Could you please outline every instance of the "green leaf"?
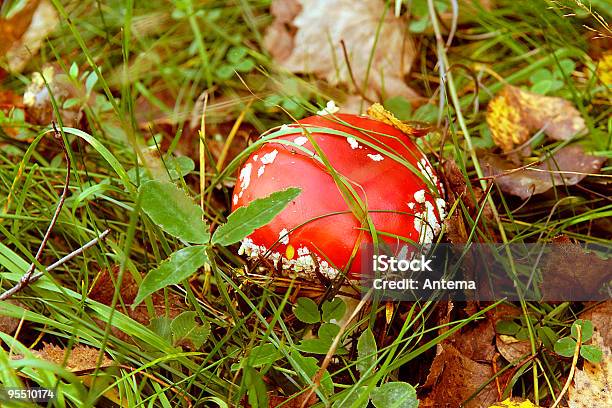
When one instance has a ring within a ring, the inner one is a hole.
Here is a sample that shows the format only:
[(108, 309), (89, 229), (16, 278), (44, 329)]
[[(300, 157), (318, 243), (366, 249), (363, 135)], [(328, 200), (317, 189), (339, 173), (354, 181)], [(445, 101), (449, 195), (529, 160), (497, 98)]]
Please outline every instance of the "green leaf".
[(578, 319), (572, 324), (571, 329), (571, 335), (574, 339), (578, 340), (578, 335), (577, 326), (581, 326), (582, 336), (581, 342), (584, 343), (588, 341), (592, 338), (593, 334), (593, 323), (589, 320)]
[(591, 345), (582, 345), (580, 351), (580, 355), (585, 359), (593, 364), (597, 364), (601, 362), (603, 358), (603, 354), (601, 349), (595, 346)]
[(554, 346), (554, 351), (558, 354), (564, 357), (572, 357), (574, 353), (577, 344), (575, 340), (568, 337), (559, 339)]
[(227, 54), (227, 60), (232, 63), (236, 64), (242, 60), (247, 54), (248, 53), (248, 49), (244, 47), (240, 46), (235, 46), (230, 49)]
[(90, 94), (98, 80), (98, 77), (95, 71), (92, 71), (87, 77), (85, 85), (86, 85), (86, 88), (87, 94)]
[[(298, 350), (292, 350), (291, 355), (292, 358), (299, 368), (304, 371), (305, 375), (310, 379), (318, 372), (319, 368), (317, 359), (313, 357), (304, 357), (300, 354)], [(332, 394), (334, 389), (333, 382), (329, 373), (326, 369), (321, 377), (320, 384), (321, 388), (324, 392), (328, 396)], [(293, 368), (297, 370), (297, 366)], [(304, 383), (307, 380), (303, 379)]]
[(551, 91), (553, 80), (544, 80), (537, 82), (532, 85), (531, 90), (532, 92), (544, 95)]
[(134, 307), (141, 302), (144, 298), (158, 290), (170, 285), (177, 284), (190, 276), (194, 273), (208, 261), (204, 246), (191, 246), (172, 253), (169, 258), (161, 263), (158, 267), (150, 271), (143, 280), (139, 288), (138, 294), (132, 307)]
[(266, 386), (260, 373), (256, 370), (248, 366), (244, 368), (244, 379), (247, 390), (248, 402), (252, 408), (268, 408), (269, 404)]
[(253, 348), (247, 358), (250, 367), (258, 367), (272, 363), (280, 358), (281, 356), (279, 352), (273, 344), (266, 343)]
[(553, 78), (552, 72), (545, 68), (542, 68), (537, 70), (530, 76), (530, 81), (534, 84), (538, 83), (542, 81), (554, 79)]
[(152, 318), (148, 327), (152, 331), (168, 341), (168, 343), (172, 343), (172, 333), (171, 328), (172, 320), (167, 317), (164, 316)]
[(301, 297), (297, 299), (296, 305), (294, 309), (294, 313), (297, 319), (305, 323), (313, 324), (320, 322), (321, 319), (317, 304), (312, 300), (305, 297)]
[(324, 339), (328, 339), (333, 340), (338, 333), (340, 332), (340, 328), (341, 327), (336, 324), (330, 323), (323, 323), (320, 327), (318, 331), (318, 334), (319, 338)]
[(329, 350), (331, 346), (332, 342), (329, 338), (322, 339), (305, 339), (300, 341), (300, 343), (295, 345), (295, 348), (302, 352), (325, 355)]
[(496, 332), (499, 334), (508, 335), (513, 336), (518, 333), (521, 328), (521, 326), (515, 322), (511, 320), (501, 320), (503, 321), (498, 321), (496, 324)]
[(559, 61), (559, 71), (567, 76), (568, 76), (574, 71), (576, 66), (575, 62), (570, 59), (563, 59)]
[(77, 62), (73, 62), (69, 70), (69, 76), (74, 79), (77, 79), (78, 77), (79, 69), (77, 64), (75, 63)]
[(235, 69), (241, 72), (249, 72), (255, 67), (255, 63), (252, 59), (248, 58), (243, 60), (236, 64)]
[(346, 305), (341, 298), (334, 298), (333, 300), (324, 302), (321, 307), (322, 313), (322, 317), (323, 321), (327, 322), (331, 322), (332, 320), (339, 321), (342, 319), (346, 311)]
[(358, 360), (356, 366), (359, 371), (362, 375), (368, 370), (376, 364), (377, 344), (371, 328), (368, 327), (360, 336), (357, 343)]
[(527, 340), (530, 338), (528, 329), (525, 327), (521, 327), (521, 328), (516, 334), (514, 337), (519, 340)]
[(205, 321), (200, 325), (196, 320), (197, 313), (193, 311), (186, 311), (177, 316), (171, 323), (172, 336), (174, 345), (182, 345), (186, 343), (191, 343), (191, 348), (196, 349), (200, 349), (210, 334), (211, 329), (209, 321)]
[(273, 193), (264, 198), (255, 200), (246, 207), (240, 207), (229, 216), (226, 224), (220, 226), (213, 235), (212, 242), (219, 245), (229, 245), (238, 242), (250, 234), (255, 230), (269, 223), (294, 199), (300, 194), (301, 189), (297, 188), (289, 188), (287, 189)]
[(216, 70), (216, 74), (219, 78), (224, 79), (228, 79), (230, 78), (234, 75), (234, 71), (235, 72), (233, 67), (228, 65), (223, 65)]
[(554, 345), (559, 337), (551, 328), (547, 326), (539, 327), (537, 329), (538, 336), (546, 348), (550, 350), (554, 350)]
[(339, 400), (335, 402), (332, 406), (332, 408), (367, 408), (369, 401), (367, 394), (367, 386), (361, 386), (354, 390), (354, 386), (351, 390), (352, 391), (349, 396)]
[(420, 19), (414, 20), (410, 22), (409, 27), (410, 32), (417, 33), (421, 33), (425, 31), (429, 23), (429, 19), (427, 18), (422, 18)]
[(370, 395), (372, 403), (376, 408), (417, 408), (419, 403), (416, 395), (416, 391), (410, 384), (403, 382), (389, 382), (373, 390)]
[(404, 121), (409, 120), (412, 110), (412, 106), (410, 102), (404, 97), (400, 96), (395, 96), (384, 101), (383, 107), (392, 113), (400, 120)]
[(141, 185), (140, 190), (142, 201), (142, 209), (156, 224), (169, 234), (188, 242), (201, 244), (207, 243), (210, 237), (209, 228), (206, 223), (202, 220), (203, 212), (184, 192), (172, 183), (150, 180)]
[(69, 98), (64, 101), (62, 108), (67, 110), (79, 104), (80, 103), (80, 99), (78, 98)]

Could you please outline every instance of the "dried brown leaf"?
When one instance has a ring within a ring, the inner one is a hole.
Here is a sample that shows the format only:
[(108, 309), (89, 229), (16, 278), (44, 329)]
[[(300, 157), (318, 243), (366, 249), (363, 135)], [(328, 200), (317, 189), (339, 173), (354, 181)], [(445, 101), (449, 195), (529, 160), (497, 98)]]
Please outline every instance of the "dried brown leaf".
[[(0, 18), (1, 33), (5, 32), (10, 35), (2, 38), (9, 38), (10, 48), (0, 47), (0, 54), (6, 52), (6, 58), (9, 70), (13, 72), (21, 72), (25, 67), (31, 56), (37, 53), (41, 46), (44, 39), (53, 32), (59, 23), (59, 17), (54, 7), (49, 0), (41, 0), (39, 1), (30, 1), (26, 8), (9, 20), (2, 21)], [(26, 25), (25, 31), (22, 27)]]
[(511, 336), (503, 335), (496, 335), (496, 345), (497, 349), (502, 356), (509, 362), (514, 362), (521, 358), (527, 356), (531, 351), (530, 341), (522, 341), (515, 338)]
[(0, 331), (10, 335), (15, 332), (19, 325), (21, 320), (18, 318), (7, 316), (2, 313), (2, 308), (3, 308), (2, 304), (6, 302), (27, 309), (25, 305), (18, 301), (11, 299), (4, 301), (0, 302)]
[[(358, 86), (362, 88), (367, 76), (368, 84), (363, 91), (368, 97), (375, 99), (383, 93), (388, 97), (400, 95), (413, 100), (419, 96), (406, 85), (403, 77), (409, 72), (415, 53), (412, 39), (406, 35), (405, 22), (403, 18), (397, 18), (387, 10), (379, 36), (377, 32), (381, 18), (386, 9), (382, 0), (365, 0), (357, 2), (350, 0), (298, 0), (294, 2), (283, 0), (273, 1), (272, 10), (278, 17), (267, 31), (264, 44), (275, 60), (288, 70), (295, 73), (310, 73), (327, 80), (332, 85), (345, 84), (352, 88), (353, 86), (341, 46), (341, 39), (345, 42), (351, 68)], [(370, 53), (373, 48), (375, 39), (378, 39), (372, 60), (370, 72), (368, 72)], [(296, 16), (291, 21), (286, 21), (291, 15)], [(295, 15), (298, 5), (301, 10)], [(286, 4), (287, 11), (281, 11)], [(352, 89), (353, 94), (359, 91)]]
[(67, 350), (61, 347), (54, 345), (45, 343), (43, 348), (34, 354), (47, 361), (63, 366), (72, 372), (78, 373), (92, 371), (98, 368), (106, 368), (111, 366), (115, 363), (104, 354), (99, 363), (100, 351), (94, 348), (82, 345), (77, 345), (71, 350)]
[(419, 129), (411, 125), (396, 118), (394, 114), (388, 111), (379, 103), (374, 103), (368, 108), (367, 113), (370, 117), (377, 120), (390, 125), (401, 131), (403, 133), (408, 136), (418, 137), (423, 136), (428, 133), (428, 129)]
[(597, 364), (593, 364), (585, 361), (582, 370), (577, 369), (574, 378), (574, 383), (570, 386), (569, 393), (569, 408), (608, 408), (612, 406), (612, 355), (610, 347), (606, 346), (601, 336), (598, 332), (594, 332), (592, 343), (603, 350), (603, 359), (601, 363)]
[(548, 301), (564, 301), (570, 299), (578, 301), (585, 300), (596, 300), (598, 296), (606, 296), (598, 294), (599, 290), (612, 279), (612, 260), (606, 260), (591, 252), (587, 252), (579, 245), (572, 242), (564, 235), (553, 240), (556, 246), (546, 257), (543, 261), (542, 270), (543, 283), (541, 287), (543, 298)]
[(543, 193), (556, 186), (569, 186), (577, 184), (588, 175), (597, 173), (607, 159), (587, 154), (580, 145), (571, 145), (563, 148), (558, 151), (550, 158), (539, 165), (515, 171), (516, 167), (513, 163), (498, 156), (486, 155), (482, 158), (482, 162), (486, 176), (495, 176), (495, 183), (505, 192), (526, 199), (533, 195)]
[(431, 387), (431, 390), (419, 406), (426, 407), (454, 407), (479, 408), (488, 406), (497, 401), (498, 395), (494, 383), (490, 383), (474, 398), (464, 405), (460, 405), (469, 397), (483, 384), (489, 380), (494, 374), (490, 365), (477, 362), (465, 356), (452, 345), (444, 344), (439, 346), (439, 352), (434, 359), (424, 387)]
[(586, 127), (584, 120), (577, 109), (568, 101), (562, 98), (545, 96), (520, 89), (513, 86), (506, 86), (498, 95), (491, 100), (488, 107), (486, 119), (491, 131), (494, 142), (505, 152), (511, 151), (517, 146), (526, 142), (532, 134), (542, 129), (549, 138), (556, 140), (566, 140), (584, 131)]

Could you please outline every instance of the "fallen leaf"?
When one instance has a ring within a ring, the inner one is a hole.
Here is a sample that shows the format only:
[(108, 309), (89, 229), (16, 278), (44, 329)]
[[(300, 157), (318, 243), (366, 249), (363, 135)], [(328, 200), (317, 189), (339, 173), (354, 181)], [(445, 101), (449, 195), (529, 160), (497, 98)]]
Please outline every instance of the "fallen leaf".
[(523, 122), (520, 108), (512, 97), (512, 93), (508, 92), (509, 86), (489, 102), (487, 109), (486, 120), (491, 132), (494, 141), (505, 153), (513, 150), (515, 146), (524, 143), (529, 137), (529, 130)]
[(505, 335), (496, 335), (496, 345), (497, 349), (504, 359), (512, 363), (517, 361), (522, 358), (531, 353), (531, 347), (529, 341), (522, 341), (515, 338), (511, 336)]
[(417, 128), (396, 118), (393, 113), (388, 111), (379, 103), (374, 103), (367, 109), (367, 114), (372, 118), (392, 126), (408, 136), (419, 137), (426, 135), (432, 128)]
[[(383, 0), (365, 0), (357, 2), (350, 0), (275, 0), (272, 5), (272, 11), (277, 17), (266, 33), (264, 44), (275, 60), (288, 70), (295, 73), (313, 74), (328, 81), (332, 85), (343, 84), (348, 85), (352, 93), (361, 93), (353, 85), (341, 45), (341, 39), (345, 43), (351, 69), (358, 87), (363, 87), (367, 79), (368, 83), (363, 91), (369, 98), (376, 99), (384, 93), (385, 97), (402, 96), (413, 100), (419, 96), (406, 85), (403, 77), (409, 72), (415, 55), (415, 51), (412, 39), (406, 35), (406, 21), (402, 18), (398, 18), (385, 8)], [(377, 34), (382, 16), (386, 9), (386, 14), (379, 34)], [(371, 61), (371, 69), (369, 62), (375, 39), (378, 39)]]
[(604, 54), (598, 63), (597, 70), (597, 75), (603, 84), (607, 86), (612, 86), (612, 51)]
[(605, 162), (607, 158), (588, 155), (580, 145), (575, 144), (562, 148), (541, 164), (515, 171), (516, 167), (513, 163), (498, 156), (486, 155), (480, 159), (486, 176), (495, 176), (495, 183), (505, 192), (526, 199), (533, 195), (543, 193), (556, 186), (569, 186), (577, 184), (588, 175), (597, 173)]
[(25, 305), (20, 302), (15, 300), (10, 299), (0, 303), (0, 332), (3, 332), (7, 334), (13, 334), (18, 327), (21, 320), (18, 318), (13, 317), (4, 315), (1, 311), (3, 307), (2, 308), (2, 303), (7, 302), (25, 309), (27, 309)]
[(569, 398), (569, 408), (608, 408), (612, 406), (612, 354), (609, 346), (605, 345), (602, 337), (598, 332), (594, 332), (592, 340), (593, 344), (599, 347), (603, 352), (603, 359), (601, 363), (597, 364), (592, 364), (585, 360), (582, 370), (577, 369), (574, 376), (574, 380), (568, 392)]
[[(139, 286), (135, 279), (128, 270), (124, 272), (122, 282), (118, 283), (118, 278), (119, 266), (114, 266), (111, 270), (105, 269), (101, 270), (94, 282), (87, 297), (110, 307), (115, 291), (118, 286), (120, 299), (117, 303), (116, 310), (120, 311), (139, 323), (146, 326), (150, 323), (152, 316), (150, 316), (145, 304), (141, 304), (132, 309), (131, 305), (134, 301), (138, 292)], [(181, 297), (171, 292), (168, 292), (168, 301), (167, 305), (163, 293), (154, 293), (151, 298), (156, 316), (165, 316), (173, 318), (179, 315), (185, 308), (184, 303)], [(111, 331), (115, 337), (125, 341), (130, 340), (130, 337), (116, 327), (112, 327)], [(107, 322), (96, 320), (96, 323), (101, 327), (106, 327)]]
[(104, 354), (98, 365), (98, 361), (100, 356), (100, 350), (90, 347), (82, 345), (76, 345), (71, 351), (55, 345), (44, 343), (43, 349), (33, 352), (39, 357), (47, 361), (63, 366), (72, 372), (77, 373), (92, 371), (98, 368), (106, 368), (111, 366), (115, 363)]
[(574, 243), (565, 236), (559, 236), (552, 241), (557, 245), (544, 259), (542, 265), (542, 283), (541, 288), (543, 299), (547, 301), (566, 301), (571, 300), (575, 301), (596, 300), (600, 297), (607, 298), (607, 294), (598, 294), (599, 290), (612, 278), (612, 260), (604, 260), (594, 253), (587, 252), (579, 245)]
[(535, 405), (530, 401), (517, 398), (508, 398), (508, 399), (490, 406), (489, 408), (538, 408), (540, 407)]
[[(21, 72), (25, 67), (32, 55), (36, 54), (41, 47), (43, 40), (54, 31), (59, 23), (59, 17), (54, 7), (49, 0), (41, 0), (39, 1), (30, 1), (28, 5), (19, 13), (12, 18), (4, 21), (0, 20), (0, 26), (4, 26), (0, 31), (3, 34), (8, 33), (7, 37), (2, 36), (3, 40), (7, 38), (10, 45), (8, 49), (4, 49), (0, 48), (0, 54), (4, 50), (9, 70), (13, 72)], [(24, 23), (29, 20), (29, 24), (23, 29)], [(35, 4), (35, 8), (31, 7)]]
[(580, 113), (570, 102), (562, 98), (545, 96), (520, 89), (513, 86), (507, 86), (489, 102), (486, 119), (491, 131), (493, 140), (506, 153), (527, 141), (530, 136), (541, 129), (550, 138), (556, 140), (567, 140), (580, 133), (586, 129), (585, 122)]
[(479, 408), (488, 406), (497, 401), (498, 397), (495, 382), (490, 383), (478, 394), (474, 398), (464, 405), (461, 404), (474, 393), (495, 374), (490, 365), (474, 361), (463, 355), (453, 346), (448, 344), (441, 344), (432, 364), (430, 373), (424, 387), (432, 387), (430, 391), (422, 402), (420, 407), (452, 407)]

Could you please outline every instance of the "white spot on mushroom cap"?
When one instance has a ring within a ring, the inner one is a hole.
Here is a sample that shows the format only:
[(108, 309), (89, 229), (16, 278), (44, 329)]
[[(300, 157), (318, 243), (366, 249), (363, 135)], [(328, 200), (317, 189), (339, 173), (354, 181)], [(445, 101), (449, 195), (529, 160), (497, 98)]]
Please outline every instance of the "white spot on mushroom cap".
[(306, 143), (308, 142), (308, 138), (303, 136), (298, 136), (300, 137), (295, 138), (294, 143), (300, 146), (302, 146)]
[(233, 197), (233, 204), (236, 205), (238, 201), (238, 195), (234, 194)]
[(414, 193), (414, 197), (415, 201), (422, 204), (423, 203), (426, 201), (425, 196), (425, 191), (426, 190), (422, 189)]
[(259, 167), (257, 174), (258, 178), (262, 176), (264, 173), (265, 169), (265, 165), (263, 165)]
[(249, 186), (250, 182), (251, 175), (252, 165), (251, 163), (247, 163), (242, 169), (240, 172), (239, 178), (240, 182), (241, 194)]
[(351, 148), (351, 149), (355, 149), (359, 148), (359, 144), (355, 138), (351, 137), (347, 137), (347, 139), (346, 139), (349, 144)]
[(287, 229), (285, 228), (283, 228), (279, 233), (279, 242), (284, 245), (288, 245), (289, 243), (289, 233)]
[(408, 206), (410, 209), (414, 209), (415, 208), (415, 204), (414, 202), (410, 202), (409, 204), (408, 202)]
[(260, 160), (262, 164), (269, 164), (273, 163), (278, 153), (278, 149), (277, 151), (276, 149), (271, 152), (264, 155), (262, 157)]
[(253, 161), (257, 161), (259, 156), (259, 154), (258, 156), (257, 154), (253, 156)]
[(334, 101), (330, 100), (331, 101), (328, 101), (325, 108), (317, 112), (317, 115), (324, 115), (337, 113), (339, 111), (339, 107), (337, 107)]
[(378, 154), (367, 154), (368, 157), (374, 161), (378, 162), (383, 160), (385, 158), (382, 155)]

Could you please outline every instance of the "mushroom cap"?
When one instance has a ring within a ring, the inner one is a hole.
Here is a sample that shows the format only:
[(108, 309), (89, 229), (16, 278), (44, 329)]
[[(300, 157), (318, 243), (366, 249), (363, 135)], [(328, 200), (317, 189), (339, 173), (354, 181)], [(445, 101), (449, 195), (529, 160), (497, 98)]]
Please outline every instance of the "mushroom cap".
[[(379, 239), (392, 245), (399, 243), (398, 236), (419, 243), (432, 242), (445, 215), (445, 203), (442, 197), (443, 189), (429, 161), (410, 138), (392, 126), (366, 117), (347, 114), (308, 117), (288, 127), (296, 131), (272, 138), (251, 155), (241, 168), (232, 201), (232, 211), (253, 201), (289, 187), (299, 187), (303, 192), (267, 225), (258, 229), (243, 241), (240, 251), (251, 257), (266, 256), (295, 272), (314, 276), (316, 265), (325, 276), (333, 277), (350, 262), (356, 244), (373, 243), (368, 227), (354, 215), (327, 167), (317, 159), (316, 151), (301, 128), (309, 129), (310, 135), (324, 154), (332, 167), (349, 182), (367, 208), (373, 224), (378, 232)], [(361, 251), (360, 247), (347, 271), (349, 278), (357, 278), (361, 269)], [(280, 139), (295, 144), (279, 143)], [(299, 147), (308, 149), (308, 154)], [(343, 134), (332, 134), (336, 130)]]

